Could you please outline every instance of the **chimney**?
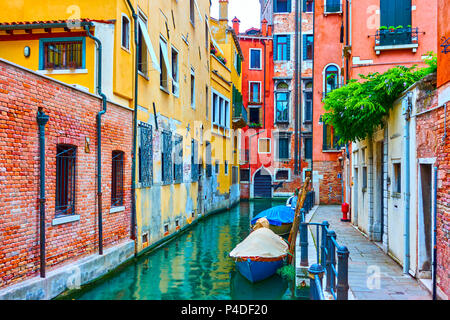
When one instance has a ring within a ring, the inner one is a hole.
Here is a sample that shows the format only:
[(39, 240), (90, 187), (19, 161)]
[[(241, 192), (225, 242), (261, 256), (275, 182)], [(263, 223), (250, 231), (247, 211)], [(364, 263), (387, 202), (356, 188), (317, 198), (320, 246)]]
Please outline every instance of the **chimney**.
[(261, 23), (261, 30), (262, 36), (266, 37), (267, 35), (267, 23), (268, 23), (266, 19), (263, 19)]
[(228, 6), (229, 0), (219, 0), (219, 21), (226, 21), (228, 24)]
[(232, 20), (233, 26), (233, 28), (236, 34), (239, 35), (240, 24), (240, 20), (236, 17)]
[(270, 25), (268, 27), (268, 35), (269, 37), (272, 36), (272, 31), (273, 27), (274, 26)]

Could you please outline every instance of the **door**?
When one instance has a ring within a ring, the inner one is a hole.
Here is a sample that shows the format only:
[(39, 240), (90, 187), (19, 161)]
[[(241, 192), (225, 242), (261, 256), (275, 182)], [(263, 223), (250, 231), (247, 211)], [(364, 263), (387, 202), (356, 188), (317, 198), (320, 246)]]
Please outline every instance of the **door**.
[(261, 169), (256, 172), (254, 179), (254, 197), (257, 198), (271, 198), (272, 196), (272, 179), (270, 174), (267, 170)]
[(433, 190), (432, 185), (432, 164), (420, 164), (419, 196), (418, 206), (419, 222), (419, 278), (431, 278), (432, 250), (432, 230), (433, 226), (432, 215), (432, 194)]

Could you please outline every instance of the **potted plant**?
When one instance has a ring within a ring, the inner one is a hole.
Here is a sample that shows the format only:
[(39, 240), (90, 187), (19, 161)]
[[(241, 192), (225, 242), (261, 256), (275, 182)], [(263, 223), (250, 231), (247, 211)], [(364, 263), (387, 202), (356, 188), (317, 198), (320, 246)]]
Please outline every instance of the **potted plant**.
[(389, 28), (388, 28), (390, 33), (393, 33), (395, 31), (395, 27), (391, 26), (389, 26)]
[(216, 55), (217, 51), (218, 50), (214, 47), (211, 47), (210, 52), (211, 54)]
[(47, 63), (45, 68), (51, 70), (53, 70), (55, 66), (55, 64), (53, 62), (49, 62)]

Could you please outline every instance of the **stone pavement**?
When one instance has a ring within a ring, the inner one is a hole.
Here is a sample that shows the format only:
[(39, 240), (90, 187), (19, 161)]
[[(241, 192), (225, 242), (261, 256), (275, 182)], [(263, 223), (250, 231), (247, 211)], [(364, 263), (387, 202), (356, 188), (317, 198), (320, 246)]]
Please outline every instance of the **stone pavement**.
[[(431, 296), (427, 290), (423, 289), (415, 279), (408, 275), (403, 274), (402, 267), (397, 264), (394, 260), (387, 255), (374, 243), (370, 241), (365, 237), (349, 222), (340, 222), (342, 215), (340, 206), (320, 206), (313, 212), (311, 212), (311, 222), (321, 222), (327, 220), (330, 224), (330, 229), (335, 231), (337, 235), (337, 242), (341, 245), (346, 246), (349, 250), (350, 254), (349, 259), (349, 284), (350, 288), (349, 299), (353, 298), (357, 300), (431, 300)], [(315, 263), (315, 259), (309, 263)]]

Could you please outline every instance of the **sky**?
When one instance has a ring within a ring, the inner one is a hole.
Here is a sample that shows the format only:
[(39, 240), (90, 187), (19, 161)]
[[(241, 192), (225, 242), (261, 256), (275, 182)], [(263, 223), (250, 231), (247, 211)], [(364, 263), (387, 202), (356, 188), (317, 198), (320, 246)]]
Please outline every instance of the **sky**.
[[(240, 26), (240, 31), (241, 33), (253, 27), (260, 29), (260, 5), (259, 0), (229, 0), (229, 10), (228, 15), (230, 27), (232, 25), (231, 21), (235, 16), (241, 21)], [(211, 17), (218, 19), (219, 17), (219, 0), (212, 0), (211, 13)]]

